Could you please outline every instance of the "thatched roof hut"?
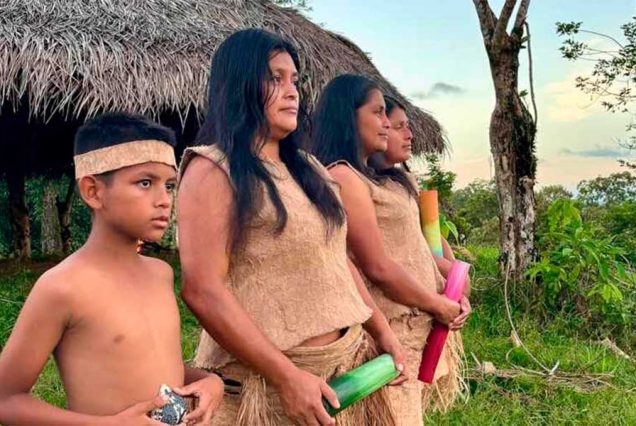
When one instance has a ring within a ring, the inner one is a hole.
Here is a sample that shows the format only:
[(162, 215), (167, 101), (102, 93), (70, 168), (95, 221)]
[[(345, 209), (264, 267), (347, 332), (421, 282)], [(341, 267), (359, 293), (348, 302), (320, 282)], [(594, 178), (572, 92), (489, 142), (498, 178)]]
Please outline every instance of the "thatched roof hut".
[(364, 73), (377, 78), (388, 93), (407, 103), (413, 122), (416, 152), (443, 151), (444, 139), (440, 126), (431, 116), (413, 106), (386, 81), (359, 48), (343, 37), (327, 31), (312, 23), (294, 10), (278, 7), (264, 0), (105, 0), (90, 2), (83, 0), (4, 0), (0, 5), (0, 107), (9, 101), (15, 109), (21, 99), (27, 102), (30, 115), (44, 120), (58, 113), (66, 118), (83, 118), (105, 110), (123, 110), (158, 116), (171, 110), (184, 122), (190, 111), (200, 113), (205, 107), (205, 89), (211, 54), (225, 37), (240, 28), (251, 27), (265, 28), (285, 35), (299, 46), (306, 77), (302, 89), (314, 101), (324, 83), (342, 72)]
[[(205, 107), (207, 75), (212, 53), (221, 41), (236, 30), (249, 27), (265, 28), (285, 35), (299, 47), (304, 73), (301, 90), (313, 102), (324, 84), (342, 72), (366, 73), (378, 80), (385, 91), (405, 102), (412, 120), (415, 137), (415, 152), (442, 152), (445, 141), (441, 127), (431, 116), (414, 107), (385, 80), (362, 51), (343, 37), (329, 32), (312, 23), (294, 10), (276, 6), (265, 0), (3, 0), (0, 4), (0, 177), (6, 177), (9, 188), (11, 217), (16, 251), (22, 256), (29, 256), (29, 221), (24, 192), (24, 179), (30, 173), (70, 173), (72, 169), (72, 140), (77, 127), (89, 117), (101, 112), (118, 110), (150, 115), (176, 130), (181, 149), (194, 139)], [(60, 220), (67, 217), (73, 188), (69, 186), (64, 202), (58, 205)]]

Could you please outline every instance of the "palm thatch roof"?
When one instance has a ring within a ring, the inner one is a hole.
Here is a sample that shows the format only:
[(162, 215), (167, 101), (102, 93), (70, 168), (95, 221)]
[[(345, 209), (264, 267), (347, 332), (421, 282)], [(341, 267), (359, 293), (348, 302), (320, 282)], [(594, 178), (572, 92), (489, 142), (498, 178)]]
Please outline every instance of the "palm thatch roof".
[(381, 76), (364, 52), (347, 39), (317, 26), (292, 9), (278, 7), (264, 0), (4, 0), (0, 4), (0, 108), (27, 102), (31, 115), (43, 119), (60, 114), (70, 118), (84, 118), (103, 111), (122, 110), (157, 116), (164, 111), (173, 111), (184, 120), (194, 110), (197, 114), (204, 110), (207, 78), (211, 54), (222, 40), (236, 30), (248, 27), (266, 28), (286, 36), (298, 46), (306, 75), (302, 85), (303, 92), (314, 102), (322, 87), (333, 77), (344, 72), (364, 73), (377, 79), (385, 91), (406, 103), (413, 125), (416, 152), (441, 152), (446, 144), (443, 132), (436, 120), (410, 103), (388, 82)]

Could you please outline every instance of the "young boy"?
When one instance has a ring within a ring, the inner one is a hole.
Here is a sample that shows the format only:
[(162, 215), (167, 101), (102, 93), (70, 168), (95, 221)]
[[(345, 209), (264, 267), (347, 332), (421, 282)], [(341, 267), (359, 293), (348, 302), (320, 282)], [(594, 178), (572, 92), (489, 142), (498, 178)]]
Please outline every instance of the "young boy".
[[(75, 140), (75, 170), (80, 195), (92, 212), (92, 226), (89, 238), (79, 250), (43, 275), (33, 287), (0, 358), (0, 424), (160, 424), (148, 416), (148, 412), (163, 405), (167, 400), (157, 397), (161, 385), (166, 384), (178, 394), (198, 397), (198, 407), (186, 416), (186, 422), (209, 423), (213, 411), (222, 400), (223, 386), (219, 377), (183, 365), (180, 341), (180, 317), (173, 291), (173, 271), (166, 262), (136, 254), (137, 240), (159, 241), (168, 226), (176, 182), (173, 132), (142, 117), (110, 113), (80, 127)], [(55, 358), (67, 394), (68, 410), (57, 408), (31, 396), (30, 392), (51, 352)]]

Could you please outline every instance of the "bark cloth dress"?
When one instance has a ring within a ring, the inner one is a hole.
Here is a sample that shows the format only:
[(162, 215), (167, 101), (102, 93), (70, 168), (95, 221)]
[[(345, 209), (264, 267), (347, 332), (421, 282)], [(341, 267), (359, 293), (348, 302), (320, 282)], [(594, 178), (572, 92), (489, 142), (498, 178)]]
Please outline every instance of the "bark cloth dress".
[[(371, 311), (360, 296), (347, 264), (346, 239), (346, 226), (335, 229), (328, 235), (326, 223), (282, 162), (264, 161), (265, 166), (271, 174), (288, 213), (288, 221), (282, 233), (274, 234), (276, 219), (275, 210), (268, 196), (264, 196), (261, 210), (249, 228), (242, 248), (231, 255), (227, 286), (256, 325), (268, 339), (298, 366), (327, 380), (335, 374), (341, 373), (361, 363), (370, 356), (371, 348), (360, 326), (370, 317)], [(237, 360), (203, 330), (194, 363), (198, 367), (219, 370), (226, 376), (242, 383), (239, 395), (227, 393), (212, 421), (212, 425), (228, 425), (263, 426), (292, 424), (284, 414), (276, 391), (259, 375)], [(391, 425), (395, 423), (386, 389), (335, 416), (338, 426), (378, 425)], [(200, 156), (209, 160), (226, 173), (231, 181), (228, 161), (223, 152), (214, 145), (189, 148), (184, 154), (180, 170), (181, 176), (194, 156)], [(304, 347), (298, 346), (307, 339), (342, 329), (347, 329), (340, 339), (328, 345), (319, 347)], [(338, 186), (330, 180), (327, 170), (311, 155), (301, 152), (315, 169), (327, 180), (338, 196)]]
[[(422, 424), (423, 414), (429, 409), (446, 411), (457, 397), (462, 385), (461, 374), (463, 351), (460, 332), (454, 332), (450, 334), (436, 371), (434, 384), (427, 385), (417, 380), (422, 351), (432, 325), (432, 318), (430, 314), (392, 301), (360, 271), (373, 298), (386, 317), (403, 346), (407, 356), (406, 370), (410, 378), (403, 386), (389, 388), (389, 394), (400, 425), (410, 426)], [(441, 292), (446, 282), (437, 267), (421, 230), (418, 202), (401, 185), (392, 180), (388, 179), (380, 184), (369, 179), (345, 161), (339, 161), (328, 166), (344, 165), (350, 168), (368, 187), (374, 205), (378, 225), (382, 233), (384, 247), (393, 260), (416, 277), (419, 283), (429, 289)], [(414, 183), (414, 179), (409, 174), (409, 179)]]

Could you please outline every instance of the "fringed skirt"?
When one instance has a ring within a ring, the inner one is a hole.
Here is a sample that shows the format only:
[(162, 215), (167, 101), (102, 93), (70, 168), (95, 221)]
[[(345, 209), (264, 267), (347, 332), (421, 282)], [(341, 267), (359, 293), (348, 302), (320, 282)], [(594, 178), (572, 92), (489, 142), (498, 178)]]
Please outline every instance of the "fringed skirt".
[(432, 327), (432, 320), (425, 316), (414, 316), (406, 315), (395, 319), (390, 320), (391, 327), (396, 334), (403, 347), (406, 354), (406, 371), (410, 379), (402, 385), (388, 388), (390, 400), (397, 417), (399, 426), (421, 426), (423, 422), (423, 416), (428, 410), (444, 412), (453, 404), (463, 386), (462, 374), (463, 356), (463, 349), (460, 332), (450, 332), (434, 376), (434, 381), (431, 385), (425, 384), (417, 380), (422, 352)]
[[(292, 425), (291, 421), (285, 416), (278, 396), (274, 389), (266, 383), (264, 379), (237, 361), (222, 368), (221, 372), (228, 378), (241, 382), (241, 389), (239, 394), (225, 394), (223, 402), (214, 415), (211, 425), (220, 426), (267, 426)], [(294, 348), (284, 353), (295, 365), (326, 380), (343, 373), (359, 365), (372, 356), (372, 350), (359, 324), (349, 328), (341, 338), (327, 346)], [(387, 386), (369, 397), (344, 410), (335, 417), (337, 426), (392, 426), (396, 423), (387, 392)]]

